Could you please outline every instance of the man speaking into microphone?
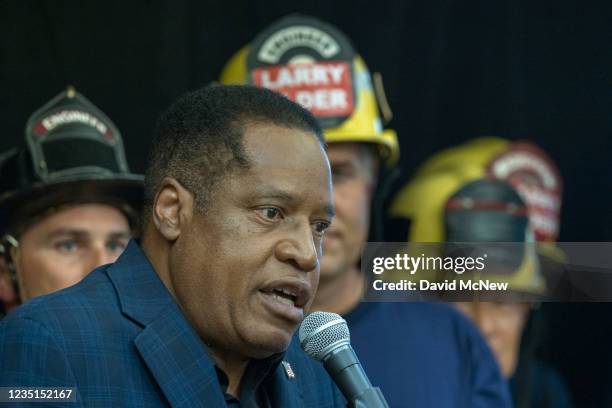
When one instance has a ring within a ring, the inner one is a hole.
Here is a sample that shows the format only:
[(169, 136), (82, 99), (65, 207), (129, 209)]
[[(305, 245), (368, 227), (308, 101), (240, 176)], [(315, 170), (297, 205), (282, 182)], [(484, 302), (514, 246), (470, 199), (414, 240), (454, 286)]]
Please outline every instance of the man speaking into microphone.
[(322, 367), (300, 350), (292, 336), (312, 302), (318, 283), (322, 238), (333, 217), (330, 169), (318, 123), (306, 109), (271, 91), (245, 86), (212, 86), (184, 95), (165, 112), (159, 122), (146, 175), (142, 243), (132, 241), (116, 263), (98, 268), (77, 286), (28, 302), (0, 324), (0, 401), (24, 402), (45, 400), (43, 389), (71, 391), (72, 401), (88, 406), (257, 407), (334, 407), (346, 404)]
[(312, 17), (294, 14), (279, 20), (263, 30), (253, 41), (235, 54), (226, 65), (220, 79), (224, 83), (249, 83), (270, 88), (286, 95), (310, 109), (323, 127), (332, 171), (336, 217), (323, 242), (324, 252), (321, 262), (321, 281), (312, 309), (344, 315), (351, 332), (351, 342), (373, 384), (379, 386), (391, 407), (447, 408), (507, 408), (510, 404), (507, 386), (487, 345), (469, 321), (446, 305), (425, 303), (377, 302), (360, 302), (365, 289), (363, 275), (359, 266), (361, 253), (368, 237), (370, 224), (376, 228), (380, 222), (370, 222), (370, 214), (377, 215), (381, 197), (376, 198), (377, 185), (382, 187), (377, 193), (384, 193), (382, 178), (397, 162), (399, 151), (398, 142), (394, 131), (383, 128), (378, 106), (387, 105), (381, 92), (375, 92), (376, 86), (363, 60), (356, 52), (349, 39), (335, 27)]

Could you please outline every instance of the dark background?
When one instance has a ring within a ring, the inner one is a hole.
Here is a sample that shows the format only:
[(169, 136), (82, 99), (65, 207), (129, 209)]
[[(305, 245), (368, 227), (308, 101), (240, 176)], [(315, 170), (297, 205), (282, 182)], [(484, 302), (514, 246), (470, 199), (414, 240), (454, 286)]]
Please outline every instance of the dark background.
[[(27, 116), (71, 83), (113, 119), (122, 133), (132, 170), (142, 173), (148, 144), (156, 117), (177, 95), (216, 79), (228, 58), (270, 22), (293, 11), (321, 17), (347, 33), (372, 70), (383, 72), (387, 94), (395, 114), (391, 125), (399, 134), (402, 151), (401, 165), (404, 181), (421, 161), (438, 150), (483, 135), (530, 139), (545, 149), (559, 165), (564, 181), (561, 241), (612, 241), (612, 140), (611, 136), (612, 76), (612, 2), (488, 0), (482, 2), (442, 0), (355, 1), (311, 1), (304, 5), (289, 1), (164, 2), (152, 1), (122, 2), (32, 1), (0, 1), (0, 151), (22, 140)], [(572, 388), (578, 407), (612, 406), (612, 398), (605, 403), (606, 388), (612, 385), (612, 308), (610, 304), (588, 305), (544, 305), (549, 327), (539, 354), (558, 368)]]

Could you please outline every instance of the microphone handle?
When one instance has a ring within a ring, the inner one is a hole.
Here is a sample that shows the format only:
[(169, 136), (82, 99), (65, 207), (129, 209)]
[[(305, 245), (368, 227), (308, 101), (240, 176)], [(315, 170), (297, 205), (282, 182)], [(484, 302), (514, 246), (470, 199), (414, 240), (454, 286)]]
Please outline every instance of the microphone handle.
[(354, 351), (350, 345), (344, 345), (332, 351), (324, 358), (324, 365), (326, 369), (351, 406), (355, 407), (372, 408), (389, 408), (382, 393), (378, 387), (373, 387), (361, 365)]
[(363, 393), (357, 397), (353, 404), (354, 408), (389, 408), (389, 407), (379, 387), (370, 387)]

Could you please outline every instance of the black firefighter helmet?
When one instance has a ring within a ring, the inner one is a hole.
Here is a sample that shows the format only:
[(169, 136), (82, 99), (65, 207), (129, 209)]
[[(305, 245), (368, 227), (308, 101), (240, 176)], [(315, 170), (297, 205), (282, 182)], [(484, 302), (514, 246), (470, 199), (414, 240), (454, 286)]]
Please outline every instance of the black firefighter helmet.
[(69, 86), (66, 91), (59, 94), (31, 115), (25, 127), (25, 144), (0, 154), (0, 234), (18, 234), (24, 223), (49, 209), (73, 204), (104, 203), (120, 209), (127, 217), (132, 227), (136, 226), (143, 199), (144, 176), (130, 173), (126, 160), (121, 135), (110, 119), (87, 99)]

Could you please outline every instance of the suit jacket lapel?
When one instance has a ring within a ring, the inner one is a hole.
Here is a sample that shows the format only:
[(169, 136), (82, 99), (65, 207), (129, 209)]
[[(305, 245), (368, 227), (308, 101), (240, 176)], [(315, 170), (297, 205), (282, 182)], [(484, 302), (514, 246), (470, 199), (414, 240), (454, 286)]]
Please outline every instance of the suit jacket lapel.
[(212, 362), (206, 352), (205, 347), (192, 329), (185, 321), (177, 307), (173, 304), (166, 309), (139, 334), (135, 341), (135, 345), (149, 368), (172, 407), (210, 407), (225, 406), (224, 394), (221, 388)]
[(273, 387), (270, 387), (271, 393), (270, 398), (273, 406), (276, 407), (298, 408), (304, 406), (303, 398), (301, 390), (298, 386), (297, 380), (289, 378), (285, 368), (282, 363), (279, 364), (270, 380), (273, 381)]
[(219, 384), (213, 363), (209, 357), (202, 342), (189, 324), (138, 245), (132, 240), (122, 255), (106, 272), (113, 283), (117, 292), (122, 311), (127, 316), (143, 327), (143, 331), (134, 339), (136, 347), (172, 407), (208, 407), (225, 406), (224, 395)]

